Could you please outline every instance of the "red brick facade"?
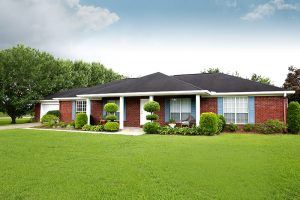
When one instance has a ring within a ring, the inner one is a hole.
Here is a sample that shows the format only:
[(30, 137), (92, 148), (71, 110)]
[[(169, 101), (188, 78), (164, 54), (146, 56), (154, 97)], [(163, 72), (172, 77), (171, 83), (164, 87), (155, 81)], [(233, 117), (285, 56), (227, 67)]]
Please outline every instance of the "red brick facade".
[(61, 113), (61, 121), (68, 122), (72, 122), (72, 101), (60, 101), (59, 104), (59, 109)]
[(40, 113), (41, 105), (42, 104), (38, 103), (34, 105), (36, 106), (34, 108), (35, 116), (34, 117), (35, 121), (38, 121), (36, 122), (40, 121)]
[(287, 105), (287, 100), (283, 97), (255, 97), (255, 123), (262, 123), (270, 119), (277, 119), (281, 121), (286, 122), (286, 115), (287, 109), (286, 111)]
[(201, 98), (200, 101), (200, 112), (202, 113), (206, 112), (210, 112), (217, 113), (217, 98)]
[(154, 97), (154, 100), (158, 102), (160, 105), (160, 111), (156, 112), (156, 113), (159, 117), (159, 118), (158, 122), (162, 125), (166, 124), (165, 123), (165, 98), (163, 97)]
[(91, 122), (93, 122), (93, 124), (99, 124), (100, 120), (101, 118), (102, 120), (103, 109), (103, 105), (102, 101), (98, 100), (92, 100), (91, 103)]
[(140, 98), (138, 97), (125, 97), (126, 107), (126, 119), (124, 123), (124, 126), (131, 127), (139, 127), (140, 125)]

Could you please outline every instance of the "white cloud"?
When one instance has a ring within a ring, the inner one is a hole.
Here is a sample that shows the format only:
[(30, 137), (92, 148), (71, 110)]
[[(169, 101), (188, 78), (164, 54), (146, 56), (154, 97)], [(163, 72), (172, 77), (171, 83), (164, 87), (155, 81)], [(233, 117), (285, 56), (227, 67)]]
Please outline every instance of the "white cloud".
[(0, 46), (6, 47), (9, 44), (24, 43), (29, 45), (42, 44), (46, 47), (46, 43), (53, 45), (61, 44), (64, 41), (73, 39), (88, 31), (92, 32), (97, 31), (114, 23), (119, 20), (119, 16), (105, 8), (81, 4), (79, 0), (0, 0), (0, 6), (1, 10), (0, 15)]
[(215, 0), (215, 3), (220, 6), (225, 6), (231, 8), (236, 8), (237, 6), (237, 0)]
[(254, 10), (241, 17), (241, 19), (248, 21), (255, 21), (263, 19), (266, 17), (269, 17), (275, 14), (276, 11), (281, 10), (293, 10), (295, 11), (300, 9), (296, 6), (297, 5), (285, 3), (285, 1), (283, 0), (272, 0), (264, 4), (258, 5), (258, 6), (254, 8)]

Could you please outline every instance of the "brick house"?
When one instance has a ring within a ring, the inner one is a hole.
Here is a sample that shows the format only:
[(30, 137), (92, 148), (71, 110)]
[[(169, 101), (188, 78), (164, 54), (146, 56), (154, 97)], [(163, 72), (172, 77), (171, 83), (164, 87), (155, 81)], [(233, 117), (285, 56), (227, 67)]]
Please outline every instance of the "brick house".
[(46, 97), (37, 104), (35, 108), (36, 119), (39, 120), (48, 110), (60, 110), (61, 114), (61, 121), (70, 122), (75, 119), (75, 114), (79, 112), (85, 112), (88, 116), (88, 123), (96, 123), (105, 118), (106, 112), (102, 109), (107, 102), (116, 102), (119, 106), (119, 110), (117, 114), (121, 130), (124, 126), (133, 127), (139, 127), (145, 123), (147, 114), (143, 109), (144, 104), (150, 100), (158, 101), (162, 109), (158, 112), (160, 124), (165, 124), (172, 118), (178, 123), (187, 122), (199, 124), (200, 114), (204, 112), (212, 112), (224, 115), (227, 123), (233, 123), (241, 125), (251, 123), (261, 123), (269, 119), (277, 119), (286, 123), (287, 98), (287, 94), (291, 94), (295, 91), (287, 91), (282, 88), (276, 87), (221, 73), (213, 73), (189, 74), (170, 76), (160, 73), (155, 73), (139, 78), (129, 78), (105, 84), (87, 88), (78, 88), (60, 92)]

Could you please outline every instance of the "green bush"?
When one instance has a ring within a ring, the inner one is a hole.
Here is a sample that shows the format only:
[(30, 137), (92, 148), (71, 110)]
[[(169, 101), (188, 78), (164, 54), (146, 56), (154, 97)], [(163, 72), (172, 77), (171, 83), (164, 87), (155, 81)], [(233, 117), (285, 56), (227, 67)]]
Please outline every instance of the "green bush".
[(48, 111), (47, 114), (54, 115), (58, 117), (59, 119), (61, 116), (61, 114), (59, 110), (50, 110), (52, 111)]
[(92, 126), (87, 124), (83, 126), (82, 129), (84, 131), (90, 131)]
[(109, 114), (111, 115), (107, 115), (106, 118), (107, 121), (114, 121), (118, 118), (117, 117), (116, 115)]
[(117, 112), (118, 110), (118, 105), (114, 103), (106, 103), (104, 107), (104, 110), (108, 113), (112, 113), (110, 114)]
[(160, 110), (160, 106), (158, 102), (154, 101), (151, 101), (147, 102), (144, 106), (144, 110), (151, 113), (156, 112)]
[(290, 102), (288, 108), (288, 114), (287, 118), (288, 130), (289, 132), (295, 134), (300, 133), (300, 104), (297, 102)]
[(219, 133), (219, 119), (217, 115), (218, 114), (212, 113), (203, 113), (202, 115), (201, 113), (200, 122), (201, 132), (205, 135), (213, 135)]
[(51, 127), (57, 125), (59, 123), (59, 119), (58, 117), (54, 115), (47, 114), (43, 116), (41, 120), (41, 122), (44, 126), (49, 127)]
[(68, 124), (64, 122), (60, 122), (56, 125), (61, 128), (65, 128)]
[(104, 130), (104, 129), (103, 125), (95, 125), (90, 128), (91, 131), (95, 131), (99, 132)]
[(226, 130), (232, 132), (236, 132), (238, 130), (238, 126), (236, 124), (232, 123), (228, 124), (227, 124), (225, 128)]
[(150, 114), (146, 116), (146, 119), (149, 120), (153, 121), (154, 120), (158, 120), (159, 118), (160, 117), (156, 114)]
[(76, 129), (80, 129), (85, 125), (87, 124), (88, 118), (86, 114), (84, 113), (78, 113), (77, 115), (76, 113), (75, 123), (75, 127)]
[(119, 130), (119, 123), (117, 122), (107, 122), (104, 126), (104, 130), (110, 132), (115, 132)]
[(226, 120), (224, 116), (222, 115), (218, 115), (219, 119), (223, 122), (218, 125), (222, 127), (219, 127), (221, 133), (222, 132), (223, 132), (225, 128), (226, 124)]
[(250, 132), (254, 130), (255, 126), (254, 124), (245, 124), (243, 128), (244, 131), (246, 132)]
[(143, 129), (146, 134), (158, 134), (159, 132), (160, 127), (159, 123), (155, 122), (148, 122), (144, 124)]
[(269, 120), (264, 123), (260, 124), (259, 123), (256, 127), (257, 132), (265, 134), (284, 133), (286, 129), (286, 128), (285, 124), (282, 122), (278, 120)]
[(66, 129), (74, 129), (75, 128), (74, 125), (70, 124), (69, 123), (66, 127)]
[(202, 135), (201, 128), (199, 126), (187, 127), (177, 128), (179, 127), (171, 128), (168, 126), (164, 126), (159, 129), (159, 134), (164, 135)]

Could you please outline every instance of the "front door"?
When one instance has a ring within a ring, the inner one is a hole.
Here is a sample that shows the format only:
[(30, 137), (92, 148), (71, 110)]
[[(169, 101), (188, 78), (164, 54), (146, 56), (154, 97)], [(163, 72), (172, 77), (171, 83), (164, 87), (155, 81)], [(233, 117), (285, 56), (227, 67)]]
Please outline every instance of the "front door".
[(140, 125), (143, 125), (147, 122), (149, 122), (149, 120), (146, 120), (146, 116), (151, 113), (145, 111), (144, 109), (144, 105), (150, 100), (148, 99), (140, 99)]

